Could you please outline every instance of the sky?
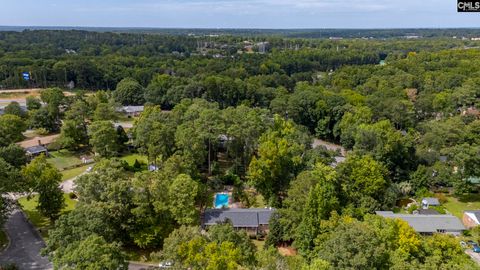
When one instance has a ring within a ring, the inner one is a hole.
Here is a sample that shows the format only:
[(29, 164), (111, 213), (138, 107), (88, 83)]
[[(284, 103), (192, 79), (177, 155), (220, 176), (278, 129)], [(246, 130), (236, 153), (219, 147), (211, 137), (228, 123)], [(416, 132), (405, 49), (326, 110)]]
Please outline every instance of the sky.
[(413, 28), (480, 27), (480, 13), (456, 13), (456, 0), (351, 0), (347, 1), (333, 0), (0, 0), (0, 25), (7, 26), (76, 26), (99, 27), (149, 27), (172, 28)]

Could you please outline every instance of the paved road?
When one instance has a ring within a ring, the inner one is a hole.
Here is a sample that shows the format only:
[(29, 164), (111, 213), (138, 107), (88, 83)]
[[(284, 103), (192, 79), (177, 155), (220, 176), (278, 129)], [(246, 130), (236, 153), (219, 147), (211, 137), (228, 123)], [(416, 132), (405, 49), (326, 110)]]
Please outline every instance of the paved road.
[(478, 253), (473, 252), (471, 249), (467, 249), (466, 248), (465, 253), (468, 255), (478, 264), (480, 264), (480, 254)]
[(44, 257), (40, 256), (40, 250), (44, 247), (44, 243), (41, 237), (33, 227), (26, 219), (26, 218), (21, 210), (15, 209), (6, 224), (5, 229), (10, 239), (10, 243), (6, 250), (0, 254), (0, 263), (14, 263), (18, 266), (20, 270), (28, 270), (43, 269), (41, 270), (53, 269), (51, 263)]

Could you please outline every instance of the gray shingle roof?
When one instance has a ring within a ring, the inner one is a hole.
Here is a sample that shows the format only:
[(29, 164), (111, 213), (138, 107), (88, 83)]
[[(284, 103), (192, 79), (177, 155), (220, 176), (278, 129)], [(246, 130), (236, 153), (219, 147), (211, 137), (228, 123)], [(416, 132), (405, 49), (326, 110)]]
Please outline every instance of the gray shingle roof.
[(44, 146), (38, 145), (36, 146), (28, 147), (24, 150), (29, 154), (38, 154), (43, 152), (47, 152), (47, 150)]
[(275, 211), (275, 209), (261, 208), (252, 208), (250, 209), (206, 209), (204, 215), (204, 225), (213, 225), (224, 222), (228, 220), (232, 223), (233, 227), (257, 227), (260, 225), (268, 225), (271, 214)]
[(427, 204), (433, 206), (440, 205), (440, 203), (438, 199), (436, 198), (427, 197), (422, 199), (422, 203)]
[(457, 217), (450, 215), (427, 215), (419, 214), (415, 215), (407, 214), (396, 214), (390, 211), (376, 211), (377, 215), (380, 215), (387, 218), (398, 218), (403, 220), (407, 222), (415, 231), (425, 233), (434, 233), (440, 230), (451, 231), (461, 231), (465, 230), (465, 228), (461, 221)]
[(117, 111), (128, 113), (139, 113), (144, 111), (144, 106), (123, 106)]

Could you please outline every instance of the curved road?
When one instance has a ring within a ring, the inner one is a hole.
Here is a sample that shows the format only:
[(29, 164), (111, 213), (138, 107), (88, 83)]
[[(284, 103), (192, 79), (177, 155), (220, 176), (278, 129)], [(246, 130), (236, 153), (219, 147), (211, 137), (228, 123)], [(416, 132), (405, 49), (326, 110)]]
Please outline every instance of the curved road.
[(35, 269), (43, 269), (41, 270), (54, 269), (47, 258), (41, 256), (40, 253), (45, 244), (41, 237), (38, 233), (28, 221), (22, 211), (15, 209), (5, 225), (5, 229), (10, 239), (10, 243), (6, 250), (0, 253), (0, 263), (2, 264), (15, 263), (20, 270)]

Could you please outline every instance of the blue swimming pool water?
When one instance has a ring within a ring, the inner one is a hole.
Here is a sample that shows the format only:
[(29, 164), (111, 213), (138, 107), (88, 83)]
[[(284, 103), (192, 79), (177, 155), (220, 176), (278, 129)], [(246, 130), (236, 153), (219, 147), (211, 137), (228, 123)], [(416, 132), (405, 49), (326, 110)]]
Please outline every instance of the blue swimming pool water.
[(217, 193), (215, 197), (215, 208), (217, 208), (228, 207), (229, 201), (229, 195), (225, 193)]

